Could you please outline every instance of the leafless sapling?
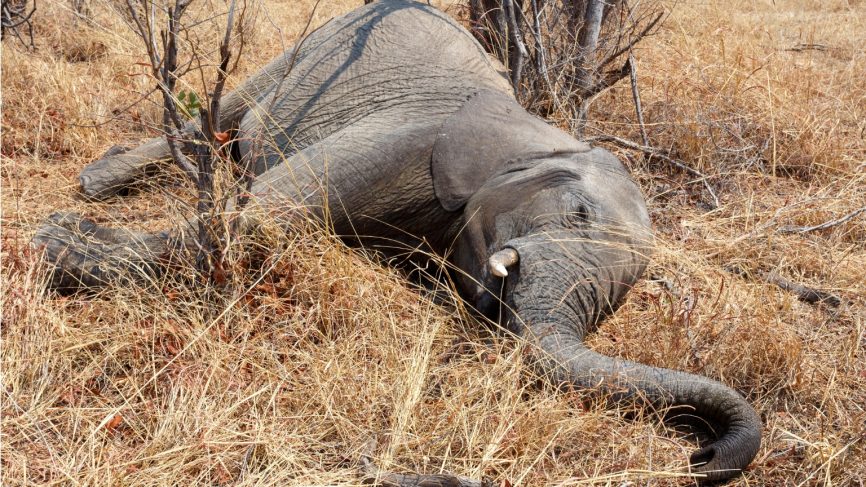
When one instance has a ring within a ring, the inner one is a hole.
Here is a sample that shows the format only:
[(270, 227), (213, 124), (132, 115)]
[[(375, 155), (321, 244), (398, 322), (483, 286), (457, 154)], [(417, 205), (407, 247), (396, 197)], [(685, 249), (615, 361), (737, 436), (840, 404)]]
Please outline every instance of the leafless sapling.
[[(221, 223), (224, 200), (216, 196), (214, 178), (219, 163), (228, 161), (220, 148), (229, 142), (229, 134), (220, 130), (220, 104), (229, 70), (231, 55), (230, 43), (238, 0), (232, 0), (227, 15), (226, 27), (219, 48), (219, 60), (214, 87), (205, 106), (197, 107), (198, 122), (191, 132), (185, 116), (195, 115), (183, 102), (189, 101), (176, 90), (179, 78), (195, 64), (202, 70), (201, 52), (194, 51), (182, 68), (178, 65), (179, 39), (184, 28), (183, 15), (193, 0), (179, 0), (172, 5), (158, 5), (152, 0), (125, 0), (135, 33), (143, 40), (148, 56), (150, 73), (162, 95), (163, 107), (162, 126), (173, 161), (195, 184), (197, 192), (196, 211), (197, 218), (196, 253), (196, 268), (203, 275), (216, 282), (223, 278), (222, 261), (224, 241), (222, 230), (227, 227)], [(164, 14), (167, 28), (157, 33), (156, 21), (158, 14)]]

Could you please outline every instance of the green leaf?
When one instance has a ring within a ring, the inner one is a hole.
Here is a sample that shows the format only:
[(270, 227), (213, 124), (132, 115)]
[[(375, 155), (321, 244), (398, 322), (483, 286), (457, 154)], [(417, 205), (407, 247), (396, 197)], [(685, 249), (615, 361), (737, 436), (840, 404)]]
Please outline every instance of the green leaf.
[(201, 100), (195, 92), (191, 91), (181, 90), (177, 95), (177, 104), (178, 108), (186, 118), (190, 119), (199, 116), (201, 105)]

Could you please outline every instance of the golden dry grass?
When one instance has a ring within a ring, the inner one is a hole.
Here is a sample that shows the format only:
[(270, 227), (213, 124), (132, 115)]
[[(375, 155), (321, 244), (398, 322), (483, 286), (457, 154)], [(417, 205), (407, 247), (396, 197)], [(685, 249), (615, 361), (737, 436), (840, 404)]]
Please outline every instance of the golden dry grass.
[[(74, 197), (79, 169), (111, 145), (152, 136), (159, 112), (146, 101), (104, 123), (153, 84), (143, 74), (141, 48), (108, 1), (92, 0), (88, 19), (76, 19), (66, 2), (39, 3), (35, 53), (3, 41), (2, 72), (2, 481), (3, 485), (358, 485), (357, 456), (371, 437), (379, 438), (374, 457), (383, 468), (505, 478), (515, 485), (689, 485), (684, 462), (695, 443), (646, 414), (635, 418), (538, 383), (523, 366), (523, 346), (486, 330), (449, 306), (437, 306), (394, 271), (376, 265), (315, 228), (257, 236), (257, 242), (273, 249), (257, 269), (244, 268), (244, 254), (238, 252), (229, 291), (217, 292), (167, 281), (131, 289), (111, 289), (92, 296), (59, 297), (44, 291), (41, 271), (27, 243), (38, 222), (55, 209), (73, 209), (112, 225), (162, 226), (178, 212), (163, 196), (143, 193), (104, 204), (85, 203)], [(650, 273), (673, 285), (644, 280), (590, 341), (597, 350), (660, 366), (680, 368), (722, 380), (746, 394), (764, 419), (765, 443), (750, 470), (729, 485), (862, 485), (866, 478), (866, 215), (820, 232), (780, 234), (780, 226), (817, 224), (866, 206), (866, 3), (852, 0), (679, 2), (660, 34), (646, 41), (636, 55), (650, 139), (708, 175), (723, 205), (708, 212), (702, 186), (660, 163), (622, 152), (648, 198), (659, 241)], [(257, 17), (237, 80), (295, 41), (314, 2), (265, 2)], [(590, 129), (638, 139), (629, 89), (623, 84), (595, 103)], [(756, 276), (772, 270), (794, 281), (834, 292), (847, 302), (842, 308), (808, 305)], [(314, 20), (315, 25), (362, 2), (324, 0)], [(201, 31), (203, 45), (212, 40), (219, 26), (207, 24)], [(820, 44), (824, 50), (788, 50), (804, 44)], [(198, 12), (215, 11), (223, 4), (215, 1)], [(752, 279), (725, 271), (736, 265)]]

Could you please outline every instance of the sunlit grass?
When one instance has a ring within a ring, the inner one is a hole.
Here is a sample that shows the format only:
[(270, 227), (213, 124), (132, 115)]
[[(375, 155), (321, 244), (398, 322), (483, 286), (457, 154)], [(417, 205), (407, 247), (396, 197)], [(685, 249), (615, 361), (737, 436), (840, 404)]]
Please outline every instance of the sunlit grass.
[[(656, 414), (612, 410), (578, 392), (562, 392), (537, 380), (525, 366), (526, 346), (465, 316), (445, 283), (438, 292), (443, 306), (395, 272), (350, 249), (314, 225), (299, 225), (290, 232), (269, 224), (230, 248), (227, 286), (216, 290), (174, 278), (67, 298), (45, 292), (36, 256), (26, 246), (37, 224), (56, 209), (81, 211), (102, 224), (159, 230), (175, 224), (192, 192), (175, 183), (164, 193), (149, 190), (99, 204), (76, 198), (78, 171), (114, 143), (134, 143), (155, 134), (160, 118), (155, 96), (122, 111), (150, 88), (139, 44), (109, 2), (93, 1), (88, 21), (76, 20), (67, 2), (39, 2), (35, 53), (3, 40), (2, 189), (2, 473), (4, 485), (60, 484), (81, 485), (359, 485), (357, 460), (370, 438), (377, 438), (376, 461), (380, 468), (508, 479), (515, 485), (622, 485), (625, 481), (681, 486), (693, 440), (660, 424)], [(664, 28), (635, 54), (650, 140), (706, 175), (719, 194), (722, 207), (708, 211), (703, 186), (659, 162), (620, 152), (647, 197), (658, 238), (650, 271), (624, 304), (589, 341), (594, 349), (650, 364), (686, 370), (718, 379), (744, 393), (765, 421), (764, 444), (749, 472), (729, 485), (856, 485), (865, 478), (866, 328), (864, 321), (866, 217), (858, 217), (831, 229), (803, 234), (779, 233), (781, 226), (821, 224), (866, 205), (866, 84), (866, 13), (861, 2), (799, 0), (792, 2), (679, 2)], [(232, 86), (297, 40), (314, 2), (264, 2)], [(588, 134), (599, 131), (639, 140), (629, 87), (620, 85), (593, 104)], [(842, 297), (840, 309), (806, 304), (758, 277), (768, 270)], [(336, 0), (320, 4), (314, 26), (361, 3)], [(214, 45), (220, 22), (203, 23), (200, 43)], [(187, 87), (202, 90), (198, 74), (184, 78)], [(195, 13), (204, 19), (223, 5), (218, 2)], [(788, 50), (801, 44), (826, 46), (823, 50)], [(734, 265), (752, 279), (727, 271)]]

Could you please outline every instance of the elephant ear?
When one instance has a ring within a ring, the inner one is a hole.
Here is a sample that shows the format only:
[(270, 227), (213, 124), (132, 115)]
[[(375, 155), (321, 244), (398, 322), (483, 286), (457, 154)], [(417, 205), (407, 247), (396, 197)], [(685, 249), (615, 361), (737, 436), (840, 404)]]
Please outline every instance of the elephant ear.
[(502, 93), (486, 90), (482, 90), (470, 96), (461, 108), (444, 122), (437, 135), (432, 152), (431, 169), (435, 193), (442, 207), (449, 211), (456, 211), (466, 204), (469, 198), (491, 178), (505, 170), (509, 163), (540, 160), (549, 155), (589, 151), (591, 147), (525, 111), (513, 98)]

